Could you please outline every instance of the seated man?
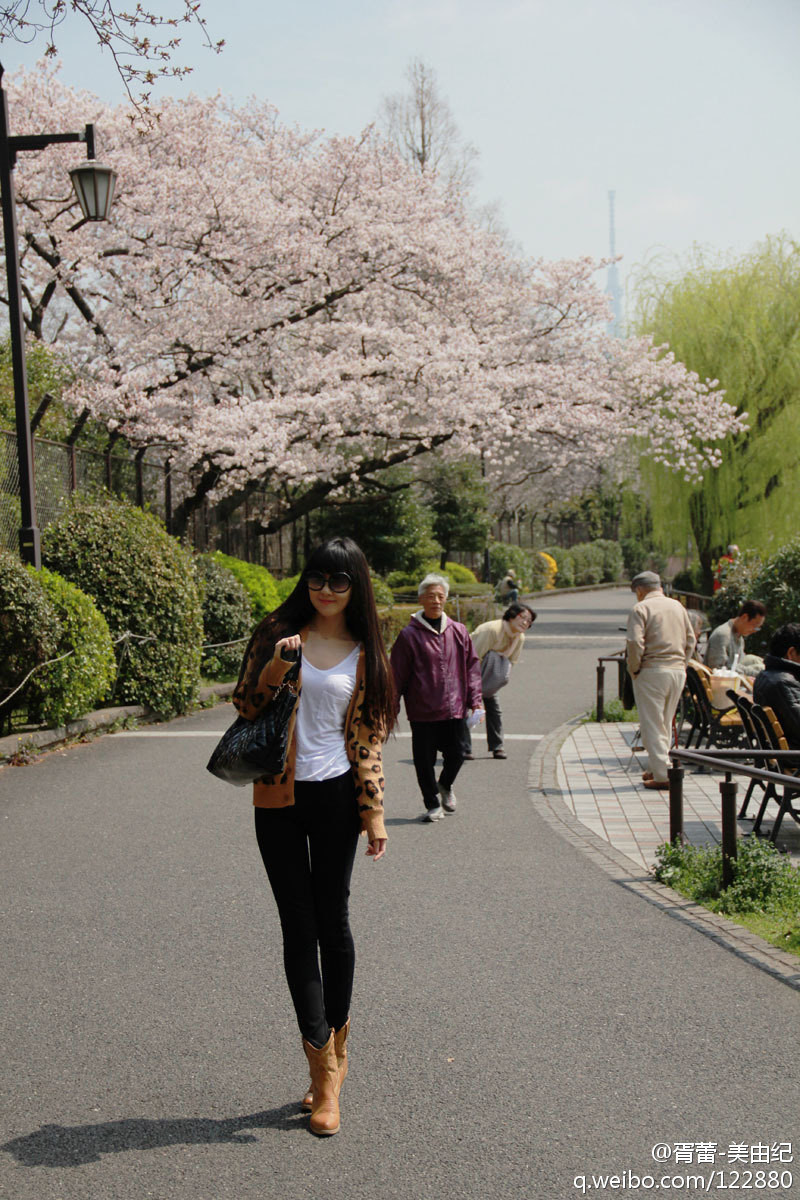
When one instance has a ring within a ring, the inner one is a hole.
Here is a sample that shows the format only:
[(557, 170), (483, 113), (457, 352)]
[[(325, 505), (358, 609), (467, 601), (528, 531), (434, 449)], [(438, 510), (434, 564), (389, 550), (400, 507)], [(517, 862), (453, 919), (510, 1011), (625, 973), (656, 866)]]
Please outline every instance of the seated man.
[(793, 623), (781, 626), (772, 637), (764, 668), (755, 679), (753, 687), (753, 699), (763, 707), (771, 707), (779, 721), (790, 749), (800, 749), (800, 624)]
[(764, 663), (760, 657), (746, 654), (744, 640), (748, 636), (762, 627), (766, 616), (766, 607), (760, 601), (748, 600), (743, 603), (737, 616), (727, 621), (713, 630), (709, 637), (705, 655), (705, 663), (711, 670), (722, 668), (736, 672), (747, 677), (757, 675)]

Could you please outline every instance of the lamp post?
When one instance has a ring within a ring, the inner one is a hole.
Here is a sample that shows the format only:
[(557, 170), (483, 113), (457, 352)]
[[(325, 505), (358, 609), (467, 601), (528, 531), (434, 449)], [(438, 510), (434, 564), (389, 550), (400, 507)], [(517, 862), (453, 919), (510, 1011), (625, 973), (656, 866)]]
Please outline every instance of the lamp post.
[(85, 219), (91, 221), (106, 220), (113, 197), (116, 172), (94, 162), (94, 125), (87, 124), (81, 133), (45, 134), (10, 136), (6, 93), (2, 87), (3, 68), (0, 63), (0, 190), (8, 288), (9, 318), (20, 485), (21, 525), (19, 537), (21, 557), (37, 569), (41, 566), (40, 536), (36, 521), (33, 463), (33, 441), (30, 426), (25, 353), (25, 343), (20, 282), (13, 171), (18, 153), (40, 150), (53, 143), (86, 142), (88, 163), (69, 171)]

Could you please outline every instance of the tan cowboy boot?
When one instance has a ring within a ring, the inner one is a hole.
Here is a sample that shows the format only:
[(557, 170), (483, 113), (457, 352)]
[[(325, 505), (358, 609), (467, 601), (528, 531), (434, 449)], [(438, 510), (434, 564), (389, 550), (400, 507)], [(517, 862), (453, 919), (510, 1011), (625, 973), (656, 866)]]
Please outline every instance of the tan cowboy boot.
[(339, 1132), (340, 1122), (338, 1099), (338, 1066), (334, 1042), (334, 1034), (332, 1030), (330, 1036), (324, 1047), (318, 1049), (304, 1039), (303, 1046), (309, 1064), (313, 1096), (310, 1123), (311, 1131), (320, 1136), (329, 1136)]
[[(347, 1048), (346, 1044), (350, 1026), (350, 1018), (339, 1030), (334, 1031), (334, 1040), (339, 1074), (337, 1096), (340, 1091), (348, 1072)], [(313, 1087), (311, 1084), (301, 1102), (301, 1109), (311, 1112), (313, 1104)]]
[(343, 1084), (348, 1072), (347, 1041), (350, 1025), (349, 1017), (347, 1021), (339, 1030), (334, 1031), (334, 1041), (338, 1070), (338, 1083), (337, 1096), (341, 1090)]

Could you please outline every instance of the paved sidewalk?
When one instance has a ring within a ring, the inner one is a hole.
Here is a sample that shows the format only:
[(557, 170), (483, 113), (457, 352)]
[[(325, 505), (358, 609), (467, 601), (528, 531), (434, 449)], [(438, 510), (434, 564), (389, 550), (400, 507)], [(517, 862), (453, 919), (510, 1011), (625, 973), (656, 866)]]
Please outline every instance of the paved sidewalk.
[[(640, 866), (649, 869), (655, 861), (657, 847), (669, 838), (668, 793), (644, 789), (640, 776), (646, 765), (646, 755), (633, 753), (630, 749), (638, 726), (630, 723), (590, 722), (576, 727), (561, 746), (557, 764), (556, 777), (564, 802), (580, 822)], [(684, 829), (687, 840), (695, 846), (721, 841), (719, 774), (697, 773), (688, 768), (684, 777)], [(800, 861), (800, 828), (788, 817), (784, 817), (779, 838), (781, 848), (788, 849), (794, 861)], [(740, 836), (752, 829), (752, 821), (742, 819), (739, 823)], [(754, 818), (758, 810), (758, 795), (753, 796), (748, 810)], [(738, 781), (740, 804), (748, 783), (741, 777)], [(768, 831), (775, 806), (770, 805), (764, 827)]]

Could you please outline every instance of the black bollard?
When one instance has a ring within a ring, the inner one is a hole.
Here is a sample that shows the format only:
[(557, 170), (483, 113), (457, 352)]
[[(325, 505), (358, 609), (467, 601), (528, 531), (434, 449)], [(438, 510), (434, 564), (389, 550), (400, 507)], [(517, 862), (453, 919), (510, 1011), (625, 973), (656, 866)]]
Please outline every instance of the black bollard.
[(720, 783), (721, 807), (722, 872), (722, 879), (723, 887), (729, 886), (734, 879), (734, 866), (737, 856), (737, 825), (736, 821), (737, 807), (737, 783), (732, 780), (731, 774), (727, 772), (725, 781)]
[(604, 720), (604, 684), (605, 666), (602, 661), (598, 661), (597, 670), (596, 716), (596, 720), (600, 722)]
[(669, 801), (670, 843), (674, 843), (678, 839), (682, 845), (684, 841), (683, 824), (683, 786), (684, 770), (673, 761), (673, 765), (668, 769), (669, 791)]

